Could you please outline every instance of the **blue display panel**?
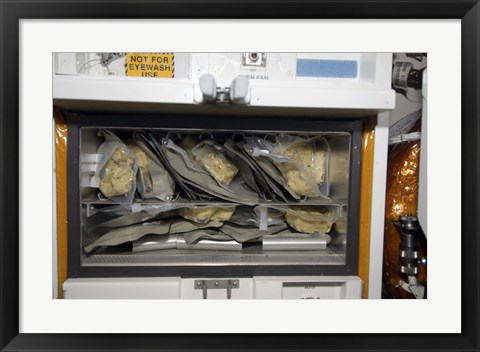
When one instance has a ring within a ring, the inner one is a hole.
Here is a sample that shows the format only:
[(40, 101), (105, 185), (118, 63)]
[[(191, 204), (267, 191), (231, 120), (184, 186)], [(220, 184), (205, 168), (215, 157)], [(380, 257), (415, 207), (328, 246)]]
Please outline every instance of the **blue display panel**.
[(297, 68), (296, 77), (317, 77), (340, 78), (356, 78), (358, 74), (358, 62), (353, 60), (334, 60), (312, 59), (297, 59)]

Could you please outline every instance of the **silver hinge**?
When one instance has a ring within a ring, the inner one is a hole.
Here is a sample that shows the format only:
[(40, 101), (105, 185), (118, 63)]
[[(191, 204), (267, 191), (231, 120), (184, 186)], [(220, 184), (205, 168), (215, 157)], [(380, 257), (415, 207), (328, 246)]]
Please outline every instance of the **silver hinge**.
[(227, 289), (227, 299), (231, 299), (231, 289), (239, 289), (239, 279), (233, 280), (194, 280), (194, 289), (199, 290), (203, 290), (203, 299), (207, 299), (207, 289)]

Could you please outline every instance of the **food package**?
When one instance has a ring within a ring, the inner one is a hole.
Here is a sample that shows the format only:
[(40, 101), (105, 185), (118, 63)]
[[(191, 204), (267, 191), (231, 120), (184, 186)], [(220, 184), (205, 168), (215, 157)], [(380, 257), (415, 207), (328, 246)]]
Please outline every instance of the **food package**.
[(138, 166), (136, 158), (128, 149), (124, 144), (117, 142), (111, 142), (105, 141), (99, 148), (97, 152), (101, 157), (94, 179), (94, 185), (97, 186), (104, 196), (113, 200), (119, 203), (126, 203), (131, 204), (135, 190), (136, 173)]
[(137, 158), (139, 170), (137, 181), (138, 190), (142, 199), (157, 198), (164, 201), (170, 201), (174, 198), (175, 192), (175, 183), (172, 177), (162, 164), (159, 159), (145, 142), (141, 140), (130, 140), (127, 145), (130, 150), (134, 152)]
[(227, 157), (225, 150), (223, 147), (211, 140), (201, 141), (197, 146), (191, 150), (195, 158), (195, 160), (219, 182), (225, 185), (229, 185), (237, 174), (239, 170), (233, 161)]
[(288, 201), (280, 188), (273, 179), (271, 179), (258, 163), (256, 159), (252, 156), (250, 152), (251, 148), (246, 145), (246, 140), (238, 142), (234, 148), (234, 145), (227, 140), (227, 142), (225, 145), (228, 150), (243, 158), (248, 164), (253, 171), (253, 175), (258, 186), (261, 191), (260, 196), (264, 199), (268, 201), (272, 201), (278, 198), (284, 201)]
[[(300, 140), (300, 141), (291, 144), (284, 150), (282, 154), (302, 165), (304, 165), (306, 172), (314, 179), (316, 184), (320, 184), (324, 181), (325, 171), (326, 150), (322, 146)], [(297, 175), (294, 176), (296, 179)]]
[(235, 210), (235, 206), (200, 206), (198, 207), (188, 207), (182, 208), (178, 210), (180, 215), (184, 218), (198, 223), (203, 223), (211, 221), (216, 221), (221, 222), (229, 220), (232, 216)]
[(186, 239), (180, 234), (177, 238), (177, 249), (197, 250), (222, 251), (242, 251), (242, 244), (236, 241), (232, 240), (218, 240), (218, 237), (211, 239), (206, 239), (202, 238), (192, 243), (188, 243)]
[(184, 149), (187, 153), (192, 153), (192, 151), (198, 143), (199, 142), (197, 138), (191, 135), (187, 135), (180, 141), (179, 146)]
[(151, 175), (149, 171), (148, 164), (148, 158), (145, 152), (134, 142), (130, 141), (126, 146), (136, 155), (138, 163), (138, 167), (139, 175), (141, 179), (140, 183), (142, 184), (143, 188), (141, 193), (142, 197), (144, 197), (143, 193), (147, 193), (152, 191), (152, 187), (153, 187)]
[(277, 166), (280, 170), (286, 179), (287, 183), (287, 187), (296, 194), (300, 196), (312, 196), (315, 194), (314, 187), (306, 176), (305, 172), (301, 170), (299, 166), (292, 163), (277, 163)]
[(253, 166), (245, 155), (243, 155), (241, 151), (232, 139), (227, 139), (224, 144), (228, 156), (233, 159), (237, 166), (238, 164), (239, 171), (246, 184), (255, 192), (261, 194), (262, 192), (256, 180), (256, 176), (254, 173), (254, 168)]
[(216, 229), (204, 229), (200, 230), (196, 230), (191, 232), (184, 233), (183, 235), (185, 240), (187, 244), (192, 244), (196, 242), (201, 239), (207, 239), (217, 241), (231, 241), (232, 237), (221, 232)]
[(162, 235), (189, 232), (199, 229), (208, 228), (214, 228), (222, 226), (222, 223), (218, 222), (209, 222), (205, 224), (197, 224), (181, 219), (172, 220), (171, 218), (167, 220), (157, 221), (145, 223), (138, 225), (127, 226), (113, 229), (110, 230), (93, 242), (84, 247), (85, 252), (89, 253), (96, 248), (102, 246), (114, 246), (128, 242), (132, 242), (137, 240), (148, 234)]
[[(189, 170), (197, 173), (198, 172), (209, 174), (198, 162), (196, 156), (192, 153), (192, 149), (190, 149), (195, 140), (193, 136), (187, 136), (180, 141), (177, 133), (170, 133), (165, 137), (154, 137), (156, 141), (159, 148), (163, 149), (167, 148), (173, 151), (177, 154), (182, 158), (183, 162), (188, 168)], [(185, 146), (185, 150), (181, 145)]]
[(276, 209), (264, 207), (265, 206), (258, 206), (254, 208), (245, 206), (239, 206), (235, 211), (233, 215), (228, 221), (238, 225), (249, 226), (255, 226), (260, 228), (261, 225), (266, 224), (261, 228), (265, 228), (269, 226), (281, 224), (285, 222), (284, 213)]
[(325, 179), (326, 162), (327, 148), (324, 147), (324, 143), (320, 144), (315, 143), (314, 140), (308, 140), (298, 137), (288, 144), (291, 137), (282, 142), (277, 146), (273, 153), (279, 153), (287, 157), (291, 162), (276, 162), (276, 165), (286, 178), (288, 187), (300, 196), (318, 196), (318, 187)]
[[(165, 151), (163, 144), (164, 137), (160, 135), (150, 133), (147, 135), (141, 134), (137, 134), (137, 140), (141, 139), (148, 144), (158, 157), (157, 159), (163, 161), (158, 163), (164, 165), (167, 172), (175, 181), (178, 186), (182, 189), (190, 200), (198, 200), (200, 199), (205, 200), (209, 199), (206, 193), (200, 191), (198, 188), (191, 184), (189, 184), (177, 170)], [(182, 151), (184, 154), (184, 149), (178, 148), (177, 152), (180, 154)], [(189, 155), (185, 154), (184, 156), (190, 161)], [(184, 160), (185, 165), (188, 160)]]
[(323, 206), (291, 206), (287, 208), (285, 216), (289, 225), (296, 230), (303, 233), (320, 233), (327, 234), (331, 229), (333, 224), (338, 216), (338, 212), (334, 212), (332, 208)]
[(89, 210), (91, 215), (84, 219), (83, 224), (84, 234), (92, 234), (93, 236), (104, 233), (109, 229), (128, 226), (148, 221), (151, 221), (175, 217), (177, 216), (177, 209), (185, 205), (166, 202), (167, 203), (149, 204), (134, 203), (127, 209), (121, 205), (116, 205)]
[[(267, 175), (272, 179), (272, 183), (276, 183), (282, 186), (295, 200), (299, 200), (301, 197), (297, 194), (296, 189), (292, 189), (290, 184), (286, 180), (285, 176), (274, 163), (274, 162), (263, 156), (258, 156), (255, 160), (259, 166), (265, 173)], [(308, 191), (303, 192), (309, 192)]]
[(127, 152), (119, 147), (116, 147), (106, 163), (102, 176), (100, 176), (100, 181), (99, 190), (107, 197), (112, 197), (126, 195), (130, 192), (135, 178), (134, 167), (133, 169), (134, 158)]
[(173, 249), (209, 250), (222, 251), (242, 251), (242, 244), (231, 239), (231, 237), (220, 232), (212, 230), (197, 230), (188, 233), (169, 235), (147, 235), (138, 240), (133, 241), (132, 246), (132, 252), (143, 252)]
[(240, 178), (237, 178), (227, 186), (223, 185), (216, 181), (212, 175), (204, 170), (199, 166), (191, 166), (191, 161), (184, 150), (177, 145), (172, 139), (164, 138), (159, 146), (170, 166), (181, 177), (183, 182), (214, 196), (228, 201), (250, 205), (258, 204), (258, 194), (250, 190)]
[(105, 141), (100, 146), (96, 153), (100, 155), (100, 159), (95, 171), (95, 175), (91, 178), (90, 185), (92, 187), (98, 188), (104, 196), (120, 204), (129, 205), (132, 203), (135, 191), (136, 175), (138, 168), (138, 161), (136, 157), (121, 140), (111, 131), (101, 129), (97, 135), (104, 137)]
[(259, 239), (267, 235), (271, 235), (279, 232), (286, 229), (287, 225), (284, 223), (274, 225), (267, 228), (267, 230), (261, 230), (257, 228), (253, 227), (248, 227), (231, 224), (225, 224), (218, 229), (225, 234), (230, 236), (238, 242), (246, 242)]
[(251, 137), (247, 138), (244, 147), (247, 152), (253, 157), (259, 159), (263, 157), (271, 160), (281, 173), (285, 179), (285, 184), (281, 183), (288, 192), (298, 199), (298, 196), (319, 197), (329, 197), (326, 191), (329, 187), (320, 187), (329, 180), (327, 180), (328, 164), (327, 160), (329, 153), (329, 148), (326, 139), (322, 137), (309, 138), (309, 139), (296, 136), (284, 135), (275, 136), (275, 142), (257, 137)]

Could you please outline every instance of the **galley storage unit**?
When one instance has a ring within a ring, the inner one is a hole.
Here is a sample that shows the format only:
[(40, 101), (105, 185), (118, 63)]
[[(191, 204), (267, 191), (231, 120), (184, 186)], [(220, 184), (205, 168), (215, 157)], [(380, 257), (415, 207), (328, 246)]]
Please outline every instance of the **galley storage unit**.
[[(381, 276), (377, 277), (376, 269), (381, 273), (381, 235), (372, 223), (372, 217), (383, 218), (381, 178), (386, 162), (381, 140), (388, 109), (394, 108), (394, 95), (390, 88), (391, 54), (295, 54), (261, 53), (189, 54), (185, 53), (59, 53), (55, 55), (54, 78), (54, 105), (67, 126), (67, 260), (60, 259), (57, 265), (67, 267), (67, 277), (58, 279), (64, 298), (141, 297), (174, 298), (217, 297), (234, 298), (361, 298), (363, 284), (371, 289), (364, 292), (364, 297), (376, 297)], [(367, 158), (362, 157), (368, 132), (378, 131), (374, 150), (370, 141)], [(370, 200), (361, 199), (363, 187), (373, 187)], [(370, 205), (369, 212), (361, 211), (361, 203)]]

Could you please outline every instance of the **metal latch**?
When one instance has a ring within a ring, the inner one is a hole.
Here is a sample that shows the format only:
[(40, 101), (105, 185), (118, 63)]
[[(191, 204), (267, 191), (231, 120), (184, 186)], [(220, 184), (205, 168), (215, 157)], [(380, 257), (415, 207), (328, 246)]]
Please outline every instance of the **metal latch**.
[(248, 104), (250, 101), (250, 89), (249, 80), (247, 77), (241, 76), (236, 77), (229, 86), (218, 86), (214, 77), (209, 74), (204, 74), (199, 79), (199, 86), (204, 102), (213, 103), (230, 104), (228, 103), (243, 104)]
[(203, 299), (207, 299), (207, 289), (227, 289), (227, 299), (231, 299), (231, 289), (239, 289), (239, 280), (237, 279), (235, 280), (194, 280), (194, 287), (196, 290), (203, 289)]
[(215, 102), (218, 104), (227, 104), (231, 102), (230, 95), (230, 87), (217, 87), (216, 90), (216, 98)]

